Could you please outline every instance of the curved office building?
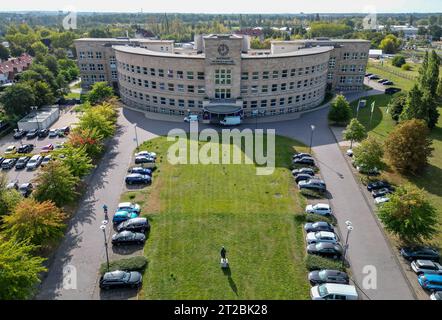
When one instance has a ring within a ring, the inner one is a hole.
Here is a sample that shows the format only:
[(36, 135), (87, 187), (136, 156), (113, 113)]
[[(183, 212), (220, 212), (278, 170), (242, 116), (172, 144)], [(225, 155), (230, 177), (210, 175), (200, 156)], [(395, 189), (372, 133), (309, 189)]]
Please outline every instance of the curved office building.
[(245, 117), (287, 115), (287, 118), (316, 108), (322, 104), (327, 90), (342, 91), (356, 91), (363, 90), (363, 81), (366, 68), (370, 43), (362, 40), (333, 40), (325, 39), (278, 42), (273, 42), (271, 50), (251, 50), (248, 36), (224, 35), (198, 36), (192, 46), (176, 46), (172, 41), (117, 39), (81, 39), (76, 41), (84, 87), (88, 87), (97, 81), (108, 81), (119, 91), (122, 101), (127, 107), (142, 111), (148, 116), (155, 114), (182, 116), (189, 114), (200, 114), (203, 120), (217, 122), (228, 115), (239, 115)]

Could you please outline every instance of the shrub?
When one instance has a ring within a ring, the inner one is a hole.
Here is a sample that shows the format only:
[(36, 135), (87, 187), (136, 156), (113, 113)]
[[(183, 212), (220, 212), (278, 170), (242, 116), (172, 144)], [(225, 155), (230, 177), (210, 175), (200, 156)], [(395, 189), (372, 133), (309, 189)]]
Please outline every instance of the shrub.
[(406, 64), (406, 60), (404, 56), (400, 55), (396, 55), (392, 60), (392, 65), (399, 68)]
[[(144, 256), (136, 256), (138, 257), (133, 257), (131, 258), (118, 260), (110, 262), (109, 270), (112, 272), (113, 271), (118, 271), (116, 270), (125, 271), (137, 271), (141, 272), (147, 267), (148, 261)], [(103, 263), (100, 268), (100, 273), (103, 274), (107, 272), (107, 263)]]
[(402, 70), (406, 71), (410, 71), (412, 68), (410, 64), (406, 63), (402, 65), (401, 68)]
[(342, 266), (342, 262), (339, 260), (333, 260), (314, 255), (307, 255), (305, 258), (305, 263), (307, 270), (312, 271), (328, 269), (331, 270), (336, 270), (345, 271), (345, 267)]
[(307, 189), (303, 189), (299, 192), (304, 196), (308, 198), (319, 199), (320, 199), (324, 198), (324, 194), (320, 192), (312, 190)]
[(324, 221), (322, 222), (327, 222), (333, 225), (336, 225), (337, 223), (336, 219), (332, 216), (329, 217), (317, 215), (311, 214), (307, 214), (305, 218), (305, 221), (308, 223), (312, 223), (319, 222)]

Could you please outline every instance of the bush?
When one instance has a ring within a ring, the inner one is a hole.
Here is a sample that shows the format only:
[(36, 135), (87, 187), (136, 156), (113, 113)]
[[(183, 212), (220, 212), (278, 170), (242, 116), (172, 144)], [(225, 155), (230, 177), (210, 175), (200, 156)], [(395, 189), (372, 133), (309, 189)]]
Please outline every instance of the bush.
[(402, 70), (406, 71), (410, 71), (412, 68), (410, 64), (406, 63), (402, 65), (401, 68)]
[(400, 68), (404, 65), (406, 64), (406, 60), (404, 56), (400, 55), (396, 55), (392, 60), (392, 65), (396, 67)]
[(332, 216), (329, 217), (317, 215), (311, 214), (307, 214), (305, 217), (305, 221), (308, 223), (322, 222), (327, 222), (333, 225), (336, 225), (337, 223), (336, 219)]
[(342, 266), (342, 262), (339, 260), (333, 260), (314, 255), (307, 255), (305, 258), (305, 263), (307, 270), (312, 271), (328, 269), (331, 270), (336, 270), (345, 271), (345, 267)]
[[(148, 261), (144, 256), (136, 256), (138, 257), (134, 257), (110, 262), (110, 264), (109, 268), (110, 272), (119, 270), (120, 271), (137, 271), (142, 272), (147, 267)], [(103, 274), (107, 272), (107, 263), (103, 263), (100, 268), (100, 273)]]
[(325, 198), (324, 197), (324, 194), (320, 192), (312, 190), (306, 189), (302, 189), (300, 192), (302, 195), (308, 198), (321, 199)]

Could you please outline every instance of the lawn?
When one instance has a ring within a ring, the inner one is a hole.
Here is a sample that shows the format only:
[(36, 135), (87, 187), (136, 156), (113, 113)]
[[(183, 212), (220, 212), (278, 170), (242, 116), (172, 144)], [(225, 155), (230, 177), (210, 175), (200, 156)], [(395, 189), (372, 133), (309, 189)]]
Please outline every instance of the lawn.
[[(309, 286), (304, 262), (305, 248), (302, 227), (296, 216), (303, 211), (304, 201), (297, 191), (289, 169), (291, 156), (295, 149), (304, 153), (307, 149), (289, 138), (277, 137), (277, 168), (272, 176), (257, 176), (255, 165), (183, 165), (173, 166), (166, 161), (165, 156), (170, 143), (163, 137), (146, 143), (140, 148), (154, 151), (161, 155), (153, 186), (145, 191), (128, 193), (122, 199), (140, 202), (143, 207), (143, 212), (150, 220), (153, 227), (144, 250), (149, 263), (145, 273), (143, 289), (140, 297), (144, 299), (199, 299), (206, 300), (220, 299), (224, 300), (239, 299), (282, 299), (293, 300), (309, 298)], [(222, 272), (219, 262), (219, 252), (223, 244), (227, 248), (231, 272)]]
[[(412, 177), (414, 176), (406, 177), (400, 175), (395, 172), (387, 172), (383, 174), (384, 177), (397, 185), (409, 182), (414, 184), (420, 188), (426, 190), (429, 198), (437, 209), (439, 214), (440, 230), (441, 231), (435, 239), (435, 244), (442, 249), (442, 158), (442, 118), (441, 116), (437, 127), (430, 133), (433, 140), (433, 146), (435, 150), (428, 166), (421, 176)], [(370, 135), (374, 136), (381, 141), (385, 140), (390, 132), (394, 129), (395, 123), (387, 112), (387, 105), (392, 96), (384, 95), (380, 95), (367, 98), (367, 104), (371, 105), (372, 101), (376, 100), (376, 106), (370, 131)], [(369, 127), (371, 106), (360, 110), (359, 119), (367, 128)], [(356, 110), (357, 102), (352, 104), (353, 109)], [(442, 107), (438, 109), (442, 115)]]

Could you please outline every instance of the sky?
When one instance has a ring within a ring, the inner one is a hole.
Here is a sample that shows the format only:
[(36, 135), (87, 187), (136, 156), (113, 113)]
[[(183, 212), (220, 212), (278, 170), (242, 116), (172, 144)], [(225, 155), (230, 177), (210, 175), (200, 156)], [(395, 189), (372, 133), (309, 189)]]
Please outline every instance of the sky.
[(73, 8), (79, 12), (141, 12), (157, 12), (206, 13), (323, 13), (365, 13), (374, 11), (379, 13), (424, 12), (442, 12), (442, 0), (357, 0), (231, 0), (115, 0), (97, 1), (85, 0), (24, 0), (16, 1), (2, 0), (0, 11), (56, 11), (61, 10), (65, 11), (69, 8)]

